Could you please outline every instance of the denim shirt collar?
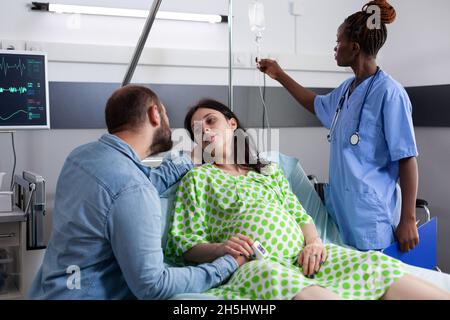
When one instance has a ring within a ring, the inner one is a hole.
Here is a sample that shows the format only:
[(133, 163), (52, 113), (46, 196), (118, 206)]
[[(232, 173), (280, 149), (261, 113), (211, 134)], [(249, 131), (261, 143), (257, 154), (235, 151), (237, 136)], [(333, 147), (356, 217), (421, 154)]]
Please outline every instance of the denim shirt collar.
[(143, 165), (139, 157), (129, 144), (128, 144), (123, 140), (117, 136), (112, 134), (104, 134), (99, 140), (100, 142), (105, 144), (115, 149), (120, 152), (133, 161), (140, 170), (148, 177), (151, 169)]

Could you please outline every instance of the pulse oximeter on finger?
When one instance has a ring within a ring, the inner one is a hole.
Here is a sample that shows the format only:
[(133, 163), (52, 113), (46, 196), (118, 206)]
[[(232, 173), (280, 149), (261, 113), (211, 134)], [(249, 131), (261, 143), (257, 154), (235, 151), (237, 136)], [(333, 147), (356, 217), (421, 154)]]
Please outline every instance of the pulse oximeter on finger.
[(254, 242), (251, 247), (257, 260), (261, 260), (265, 259), (268, 255), (268, 253), (267, 251), (262, 245), (259, 241), (254, 241)]

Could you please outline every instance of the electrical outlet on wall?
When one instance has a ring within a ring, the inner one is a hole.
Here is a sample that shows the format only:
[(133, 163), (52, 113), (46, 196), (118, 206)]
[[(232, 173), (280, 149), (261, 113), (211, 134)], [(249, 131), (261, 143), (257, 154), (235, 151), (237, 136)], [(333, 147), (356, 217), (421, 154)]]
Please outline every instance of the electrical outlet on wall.
[(38, 42), (30, 41), (25, 43), (25, 50), (30, 51), (43, 51), (43, 44)]
[(1, 40), (1, 48), (4, 50), (25, 50), (25, 43), (24, 41), (16, 40)]
[(274, 53), (261, 52), (259, 56), (256, 55), (256, 53), (252, 53), (251, 56), (251, 66), (254, 67), (256, 66), (256, 59), (258, 59), (258, 61), (262, 59), (270, 59), (279, 62), (280, 57), (278, 54)]
[(233, 66), (236, 67), (247, 67), (249, 64), (249, 54), (244, 52), (238, 52), (233, 54)]

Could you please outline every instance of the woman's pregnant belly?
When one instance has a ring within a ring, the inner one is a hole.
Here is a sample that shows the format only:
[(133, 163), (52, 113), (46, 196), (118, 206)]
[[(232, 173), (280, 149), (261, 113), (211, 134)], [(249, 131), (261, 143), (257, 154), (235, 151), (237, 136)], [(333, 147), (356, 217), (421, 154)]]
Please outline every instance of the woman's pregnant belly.
[(254, 203), (241, 208), (237, 213), (230, 210), (225, 210), (228, 212), (219, 212), (216, 217), (212, 216), (209, 220), (209, 224), (211, 229), (211, 234), (214, 242), (223, 242), (229, 239), (238, 233), (248, 236), (253, 240), (258, 240), (267, 250), (271, 258), (276, 260), (283, 259), (287, 259), (291, 260), (297, 256), (303, 245), (304, 238), (300, 227), (292, 216), (276, 203)]

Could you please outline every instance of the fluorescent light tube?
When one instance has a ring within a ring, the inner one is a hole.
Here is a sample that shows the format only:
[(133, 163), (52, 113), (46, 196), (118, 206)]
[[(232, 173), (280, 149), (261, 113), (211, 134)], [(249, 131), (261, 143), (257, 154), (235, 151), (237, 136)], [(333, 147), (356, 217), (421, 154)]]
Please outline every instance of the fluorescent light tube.
[[(126, 9), (118, 8), (85, 6), (74, 5), (56, 4), (48, 3), (48, 11), (57, 13), (76, 14), (98, 15), (113, 16), (146, 18), (149, 12), (146, 10)], [(156, 19), (189, 21), (202, 22), (217, 23), (226, 22), (226, 17), (219, 15), (172, 12), (159, 11), (156, 16)]]

